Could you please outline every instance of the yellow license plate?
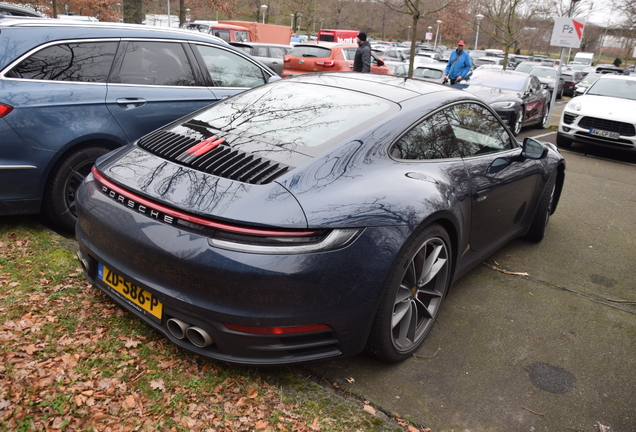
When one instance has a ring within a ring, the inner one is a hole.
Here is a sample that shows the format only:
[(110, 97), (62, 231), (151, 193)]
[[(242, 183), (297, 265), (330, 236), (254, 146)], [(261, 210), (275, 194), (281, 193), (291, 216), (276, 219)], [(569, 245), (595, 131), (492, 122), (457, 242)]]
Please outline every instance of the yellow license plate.
[(103, 281), (111, 288), (122, 296), (134, 308), (145, 315), (149, 313), (160, 321), (162, 317), (163, 306), (161, 302), (152, 294), (126, 280), (121, 276), (113, 272), (103, 264), (99, 263), (98, 270), (98, 278)]

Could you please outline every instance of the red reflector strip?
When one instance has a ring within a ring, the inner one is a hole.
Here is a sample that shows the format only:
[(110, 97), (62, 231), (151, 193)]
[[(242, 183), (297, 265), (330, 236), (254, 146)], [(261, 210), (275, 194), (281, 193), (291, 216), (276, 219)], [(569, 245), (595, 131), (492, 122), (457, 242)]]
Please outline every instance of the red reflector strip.
[(164, 206), (153, 202), (130, 192), (120, 187), (108, 180), (98, 172), (94, 165), (91, 171), (97, 181), (108, 188), (126, 198), (137, 203), (145, 206), (149, 209), (153, 209), (175, 218), (195, 224), (220, 230), (240, 234), (267, 237), (302, 237), (316, 235), (319, 231), (299, 230), (295, 230), (283, 231), (241, 227), (208, 220), (187, 214)]
[(240, 332), (254, 334), (267, 334), (271, 335), (304, 333), (323, 330), (330, 330), (329, 326), (321, 324), (297, 326), (275, 327), (269, 327), (249, 326), (225, 323), (224, 326), (229, 329)]
[(4, 117), (5, 116), (10, 113), (13, 109), (13, 107), (12, 106), (0, 103), (0, 118)]
[(225, 138), (218, 139), (214, 136), (208, 139), (207, 139), (185, 151), (185, 153), (195, 154), (193, 155), (199, 156), (206, 153), (216, 147), (220, 144), (225, 141)]

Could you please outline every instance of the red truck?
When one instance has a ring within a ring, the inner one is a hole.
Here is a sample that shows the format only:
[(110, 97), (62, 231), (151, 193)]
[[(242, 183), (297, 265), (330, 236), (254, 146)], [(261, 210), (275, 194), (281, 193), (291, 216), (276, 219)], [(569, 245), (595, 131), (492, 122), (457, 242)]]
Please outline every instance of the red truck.
[(318, 41), (333, 42), (345, 44), (357, 44), (357, 36), (359, 32), (355, 30), (324, 29), (320, 29), (317, 38)]

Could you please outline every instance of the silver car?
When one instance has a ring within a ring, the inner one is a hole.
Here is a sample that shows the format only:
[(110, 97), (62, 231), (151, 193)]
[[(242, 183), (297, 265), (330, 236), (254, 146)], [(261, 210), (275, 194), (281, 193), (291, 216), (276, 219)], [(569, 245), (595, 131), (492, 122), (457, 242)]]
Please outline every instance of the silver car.
[(230, 44), (245, 51), (253, 57), (272, 69), (277, 74), (281, 77), (283, 69), (284, 57), (292, 48), (292, 46), (272, 43), (250, 42), (230, 42)]

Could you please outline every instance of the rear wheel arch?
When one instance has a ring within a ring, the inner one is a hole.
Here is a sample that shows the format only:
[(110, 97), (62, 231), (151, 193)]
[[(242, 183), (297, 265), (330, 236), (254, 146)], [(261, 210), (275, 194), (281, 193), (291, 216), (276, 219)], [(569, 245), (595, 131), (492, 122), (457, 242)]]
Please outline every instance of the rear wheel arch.
[(60, 202), (60, 188), (63, 187), (62, 183), (68, 186), (68, 181), (75, 167), (70, 168), (69, 163), (76, 165), (82, 162), (82, 159), (87, 157), (91, 160), (86, 162), (84, 165), (91, 164), (98, 157), (121, 146), (121, 145), (111, 140), (103, 139), (94, 139), (81, 142), (65, 149), (64, 152), (59, 153), (55, 159), (49, 164), (48, 172), (43, 178), (40, 195), (41, 197), (41, 212), (45, 214), (56, 226), (65, 231), (72, 231), (72, 221), (61, 213), (68, 213), (63, 211)]

